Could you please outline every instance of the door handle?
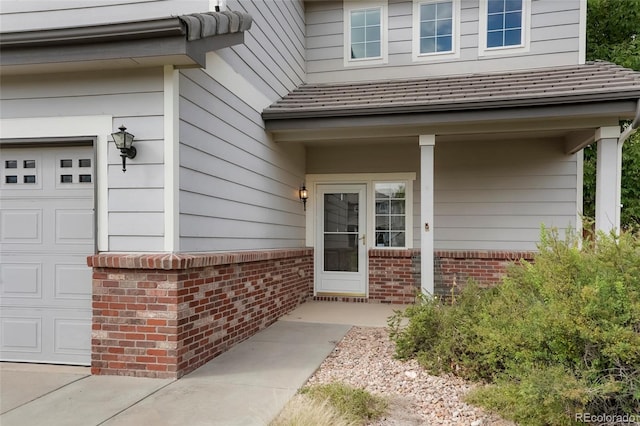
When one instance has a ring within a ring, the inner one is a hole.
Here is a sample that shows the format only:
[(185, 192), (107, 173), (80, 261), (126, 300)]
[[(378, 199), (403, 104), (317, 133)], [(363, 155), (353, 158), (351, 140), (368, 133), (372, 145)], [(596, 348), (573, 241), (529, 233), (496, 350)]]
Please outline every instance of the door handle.
[(361, 240), (362, 240), (363, 245), (367, 246), (366, 245), (366, 234), (363, 234), (362, 237), (358, 238)]

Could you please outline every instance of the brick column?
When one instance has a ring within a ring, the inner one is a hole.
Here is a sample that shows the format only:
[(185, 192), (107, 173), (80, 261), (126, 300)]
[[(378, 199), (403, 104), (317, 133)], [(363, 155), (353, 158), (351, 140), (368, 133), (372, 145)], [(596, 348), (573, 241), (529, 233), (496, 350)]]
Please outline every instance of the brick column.
[(369, 300), (383, 303), (400, 304), (411, 304), (415, 302), (416, 295), (420, 292), (420, 264), (415, 261), (415, 256), (419, 254), (419, 250), (370, 249), (369, 254)]

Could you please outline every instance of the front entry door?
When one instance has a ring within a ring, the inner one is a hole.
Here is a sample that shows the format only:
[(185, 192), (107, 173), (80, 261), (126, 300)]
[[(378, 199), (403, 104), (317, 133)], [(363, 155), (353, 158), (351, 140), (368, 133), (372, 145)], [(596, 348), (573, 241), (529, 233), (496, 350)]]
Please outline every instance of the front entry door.
[(318, 219), (316, 259), (317, 270), (316, 289), (316, 295), (327, 295), (366, 296), (366, 267), (367, 263), (366, 226), (366, 185), (318, 185), (318, 208), (317, 215)]

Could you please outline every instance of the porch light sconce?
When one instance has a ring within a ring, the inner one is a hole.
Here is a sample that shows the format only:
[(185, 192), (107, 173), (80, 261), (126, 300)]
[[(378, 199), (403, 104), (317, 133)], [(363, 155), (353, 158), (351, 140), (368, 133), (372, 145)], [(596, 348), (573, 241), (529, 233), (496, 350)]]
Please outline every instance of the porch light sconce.
[(137, 152), (136, 148), (132, 146), (134, 139), (134, 135), (126, 132), (126, 128), (123, 124), (119, 129), (120, 131), (111, 134), (117, 148), (121, 153), (120, 155), (122, 159), (122, 171), (126, 173), (126, 158), (132, 159), (136, 157)]
[(303, 202), (304, 209), (306, 212), (306, 205), (308, 197), (308, 192), (305, 185), (304, 184), (300, 187), (299, 192), (299, 197), (302, 202)]

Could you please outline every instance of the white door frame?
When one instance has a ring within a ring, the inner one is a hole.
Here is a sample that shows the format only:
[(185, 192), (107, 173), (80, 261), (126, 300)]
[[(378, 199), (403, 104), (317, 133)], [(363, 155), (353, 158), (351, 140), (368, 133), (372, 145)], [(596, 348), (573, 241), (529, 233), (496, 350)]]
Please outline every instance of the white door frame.
[[(310, 195), (307, 204), (305, 223), (306, 237), (306, 246), (314, 249), (314, 253), (318, 251), (317, 238), (319, 223), (317, 212), (317, 202), (318, 186), (333, 184), (362, 184), (367, 186), (366, 196), (369, 201), (375, 198), (373, 194), (373, 187), (376, 182), (389, 182), (404, 181), (407, 185), (407, 205), (410, 209), (413, 204), (413, 183), (416, 178), (416, 172), (401, 172), (399, 173), (353, 173), (331, 174), (309, 174), (305, 175), (306, 185)], [(372, 202), (367, 202), (365, 207), (367, 222), (367, 235), (373, 238), (367, 238), (366, 247), (367, 253), (366, 293), (368, 298), (368, 250), (373, 247), (375, 231), (373, 221), (368, 219), (374, 218), (374, 208)], [(407, 224), (407, 233), (406, 240), (409, 248), (413, 248), (413, 215), (410, 211), (406, 218)], [(314, 294), (317, 287), (318, 273), (318, 263), (314, 255)]]
[[(368, 228), (367, 219), (367, 196), (368, 188), (366, 183), (351, 184), (335, 183), (333, 184), (317, 184), (315, 193), (316, 207), (315, 215), (318, 219), (318, 225), (316, 229), (315, 266), (316, 264), (314, 292), (315, 295), (368, 297), (368, 256), (367, 233)], [(355, 233), (358, 257), (358, 272), (324, 271), (325, 258), (324, 237), (325, 232), (324, 225), (324, 217), (325, 211), (324, 196), (331, 193), (358, 193), (358, 229)]]

